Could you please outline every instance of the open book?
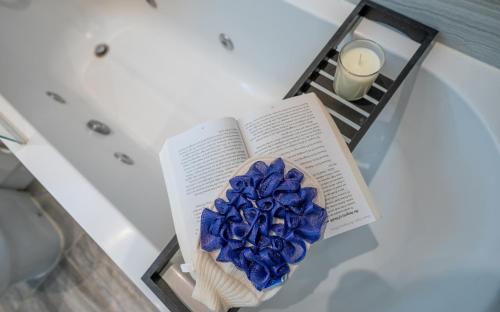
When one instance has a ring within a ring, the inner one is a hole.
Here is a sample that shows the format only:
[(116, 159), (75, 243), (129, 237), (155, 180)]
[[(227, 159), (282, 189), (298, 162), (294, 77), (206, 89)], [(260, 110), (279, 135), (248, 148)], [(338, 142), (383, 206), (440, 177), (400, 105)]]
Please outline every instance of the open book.
[(197, 126), (186, 132), (167, 140), (160, 153), (161, 161), (177, 235), (182, 254), (186, 263), (191, 263), (196, 240), (199, 234), (200, 216), (203, 209), (211, 205), (235, 170), (246, 160), (251, 157), (269, 155), (284, 157), (300, 165), (311, 173), (320, 184), (325, 197), (328, 216), (324, 239), (375, 221), (378, 217), (378, 213), (373, 204), (369, 191), (341, 134), (321, 102), (314, 93), (310, 93), (282, 101), (265, 109), (238, 119), (230, 117), (214, 120)]

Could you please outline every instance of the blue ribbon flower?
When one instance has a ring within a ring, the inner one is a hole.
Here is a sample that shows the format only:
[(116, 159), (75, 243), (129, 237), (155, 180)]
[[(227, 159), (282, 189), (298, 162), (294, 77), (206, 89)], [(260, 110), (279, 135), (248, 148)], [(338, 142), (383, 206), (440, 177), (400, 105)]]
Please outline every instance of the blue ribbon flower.
[(311, 187), (300, 187), (304, 176), (302, 172), (294, 168), (285, 173), (285, 164), (281, 158), (277, 158), (269, 166), (261, 161), (253, 163), (245, 175), (235, 176), (229, 180), (230, 188), (226, 193), (227, 201), (219, 198), (214, 201), (215, 211), (204, 208), (201, 217), (200, 238), (201, 248), (208, 252), (220, 250), (216, 260), (222, 262), (231, 262), (239, 269), (245, 272), (248, 278), (259, 291), (281, 284), (285, 281), (290, 269), (289, 265), (302, 261), (306, 254), (306, 243), (313, 243), (319, 239), (326, 219), (326, 210), (313, 203), (318, 191)]

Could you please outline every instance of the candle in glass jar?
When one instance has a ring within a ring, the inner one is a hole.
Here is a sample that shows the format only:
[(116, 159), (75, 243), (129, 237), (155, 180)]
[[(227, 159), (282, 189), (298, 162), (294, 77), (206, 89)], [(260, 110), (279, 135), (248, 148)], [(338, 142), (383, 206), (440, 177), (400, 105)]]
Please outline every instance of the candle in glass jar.
[(374, 42), (369, 40), (354, 40), (345, 45), (342, 49), (340, 53), (335, 76), (334, 85), (334, 89), (337, 94), (343, 98), (349, 100), (356, 100), (361, 98), (366, 94), (377, 77), (384, 62), (384, 54), (382, 48)]

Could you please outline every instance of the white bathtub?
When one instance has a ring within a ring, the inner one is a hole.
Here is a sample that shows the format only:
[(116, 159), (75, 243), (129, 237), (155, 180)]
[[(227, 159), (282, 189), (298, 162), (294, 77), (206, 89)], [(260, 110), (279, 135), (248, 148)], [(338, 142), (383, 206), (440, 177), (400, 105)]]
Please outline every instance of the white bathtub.
[[(0, 112), (30, 141), (24, 146), (6, 142), (18, 157), (142, 290), (163, 309), (139, 278), (174, 234), (170, 212), (157, 155), (165, 139), (203, 121), (223, 115), (239, 115), (283, 97), (352, 8), (352, 4), (336, 1), (204, 1), (158, 0), (158, 9), (153, 9), (143, 0), (72, 0), (62, 1), (0, 0), (0, 105)], [(380, 222), (320, 243), (281, 293), (263, 306), (264, 311), (304, 311), (310, 306), (319, 311), (421, 311), (425, 310), (490, 311), (500, 308), (500, 206), (497, 195), (500, 178), (500, 71), (436, 43), (419, 72), (411, 76), (398, 101), (392, 101), (354, 152), (383, 215)], [(380, 41), (400, 44), (394, 53), (403, 57), (411, 47), (385, 30), (368, 24), (361, 26), (361, 32), (382, 36)], [(84, 126), (91, 118), (105, 122), (113, 131), (108, 137), (93, 133)], [(234, 51), (226, 51), (217, 40), (220, 33), (228, 34), (235, 45)], [(95, 58), (94, 47), (102, 42), (111, 48), (105, 57)], [(127, 153), (134, 161), (133, 167), (122, 163), (112, 155), (116, 152)], [(66, 100), (64, 105), (46, 95), (47, 91), (56, 92)]]

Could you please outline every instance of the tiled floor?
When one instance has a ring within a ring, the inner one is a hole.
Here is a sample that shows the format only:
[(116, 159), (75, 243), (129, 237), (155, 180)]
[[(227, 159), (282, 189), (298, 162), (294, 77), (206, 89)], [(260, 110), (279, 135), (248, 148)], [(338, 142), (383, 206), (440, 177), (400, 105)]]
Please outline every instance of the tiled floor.
[(21, 283), (12, 287), (0, 298), (0, 312), (25, 312), (29, 311), (46, 312), (70, 312), (74, 311), (85, 312), (139, 311), (143, 312), (156, 311), (156, 309), (97, 245), (66, 212), (39, 183), (35, 182), (28, 189), (46, 212), (58, 223), (65, 237), (65, 246), (64, 255), (55, 269), (45, 277), (38, 280)]

